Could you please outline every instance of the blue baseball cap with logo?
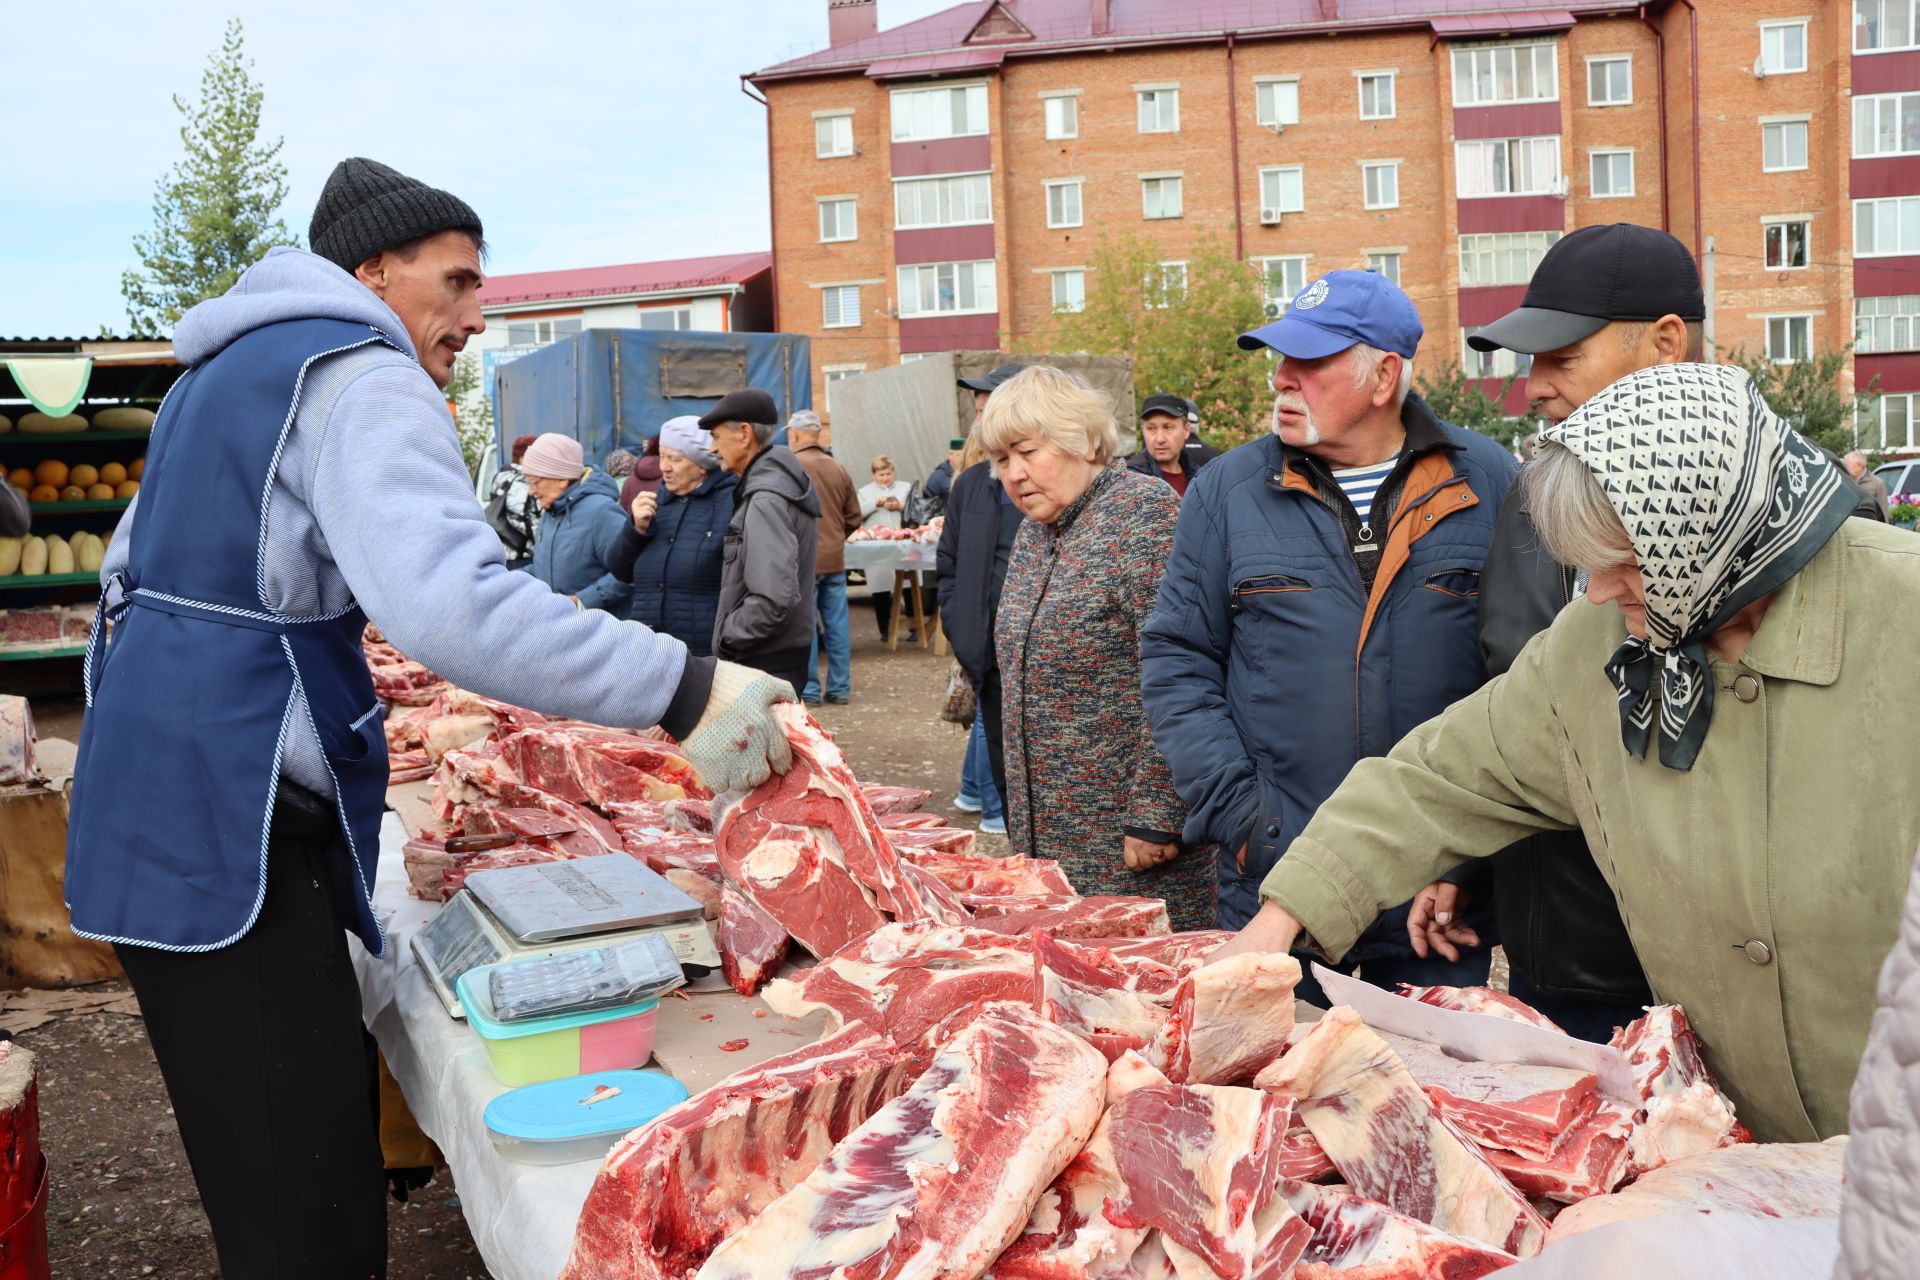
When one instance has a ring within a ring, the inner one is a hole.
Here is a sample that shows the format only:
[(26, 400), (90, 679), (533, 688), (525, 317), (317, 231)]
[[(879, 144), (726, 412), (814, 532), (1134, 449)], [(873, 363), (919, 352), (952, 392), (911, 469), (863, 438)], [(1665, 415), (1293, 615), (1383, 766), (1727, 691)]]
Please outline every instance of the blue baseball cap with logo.
[(1238, 337), (1239, 348), (1250, 351), (1264, 346), (1295, 359), (1311, 360), (1330, 356), (1362, 343), (1412, 359), (1425, 331), (1414, 305), (1399, 287), (1375, 271), (1343, 269), (1329, 272), (1308, 284), (1292, 300), (1288, 310), (1279, 320)]

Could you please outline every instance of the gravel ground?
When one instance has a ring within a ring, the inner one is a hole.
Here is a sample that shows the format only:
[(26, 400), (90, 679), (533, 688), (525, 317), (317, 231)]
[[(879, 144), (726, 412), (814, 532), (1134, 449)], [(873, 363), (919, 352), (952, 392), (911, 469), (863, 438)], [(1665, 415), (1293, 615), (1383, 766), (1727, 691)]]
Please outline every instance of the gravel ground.
[[(101, 1280), (141, 1277), (192, 1280), (218, 1276), (209, 1231), (152, 1053), (138, 1018), (104, 1013), (64, 1018), (17, 1037), (39, 1055), (43, 1143), (51, 1168), (49, 1232), (53, 1275)], [(913, 645), (890, 654), (877, 642), (871, 614), (861, 607), (852, 617), (855, 640), (854, 693), (850, 705), (822, 707), (815, 713), (841, 743), (857, 775), (875, 781), (928, 788), (936, 793), (928, 808), (953, 812), (960, 825), (977, 826), (976, 818), (951, 811), (966, 733), (939, 720), (948, 663)], [(388, 1203), (390, 1275), (395, 1280), (478, 1280), (488, 1275), (469, 1236), (450, 1174), (443, 1170), (404, 1204)], [(42, 737), (78, 737), (79, 704), (35, 698), (34, 713)], [(1004, 837), (982, 836), (982, 851), (1004, 852)]]

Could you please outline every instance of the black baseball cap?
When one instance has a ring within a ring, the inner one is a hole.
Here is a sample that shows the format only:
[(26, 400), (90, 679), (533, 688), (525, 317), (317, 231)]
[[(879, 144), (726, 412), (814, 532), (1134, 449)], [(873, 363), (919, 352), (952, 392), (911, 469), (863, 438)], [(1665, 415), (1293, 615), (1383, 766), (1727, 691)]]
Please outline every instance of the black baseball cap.
[(1664, 231), (1628, 223), (1581, 228), (1564, 236), (1547, 251), (1529, 282), (1521, 306), (1466, 339), (1470, 347), (1483, 352), (1504, 348), (1529, 355), (1556, 350), (1585, 338), (1613, 321), (1649, 322), (1671, 314), (1690, 321), (1704, 320), (1704, 297), (1694, 259), (1681, 241)]
[(971, 391), (991, 393), (1004, 383), (1028, 367), (1024, 364), (1010, 363), (993, 368), (988, 374), (979, 377), (958, 379), (958, 385)]
[(1156, 394), (1146, 398), (1142, 406), (1140, 418), (1143, 422), (1148, 415), (1159, 414), (1183, 419), (1190, 423), (1198, 424), (1199, 418), (1197, 406), (1186, 398), (1169, 394)]

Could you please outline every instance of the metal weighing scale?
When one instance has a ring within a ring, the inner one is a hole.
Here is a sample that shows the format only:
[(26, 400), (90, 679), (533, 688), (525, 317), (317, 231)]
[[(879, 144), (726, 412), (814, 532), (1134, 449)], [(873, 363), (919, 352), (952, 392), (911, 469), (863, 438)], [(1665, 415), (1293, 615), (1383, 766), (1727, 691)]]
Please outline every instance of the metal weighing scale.
[(612, 856), (493, 869), (476, 873), (412, 939), (413, 949), (431, 985), (452, 1017), (465, 1018), (453, 985), (467, 970), (504, 960), (537, 958), (566, 951), (602, 947), (649, 933), (663, 933), (692, 983), (718, 971), (722, 963), (699, 903), (634, 858)]

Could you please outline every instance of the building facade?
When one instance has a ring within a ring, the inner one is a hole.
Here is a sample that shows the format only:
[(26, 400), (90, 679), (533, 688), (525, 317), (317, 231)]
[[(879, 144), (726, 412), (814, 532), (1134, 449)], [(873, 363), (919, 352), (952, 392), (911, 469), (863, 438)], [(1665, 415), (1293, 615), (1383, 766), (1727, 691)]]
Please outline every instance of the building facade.
[(1694, 249), (1710, 285), (1709, 328), (1716, 347), (1796, 360), (1858, 340), (1854, 376), (1887, 394), (1862, 443), (1897, 450), (1920, 439), (1920, 0), (1654, 0), (1566, 0), (1557, 8), (1514, 0), (1264, 0), (1222, 5), (1165, 0), (1017, 0), (967, 4), (882, 32), (870, 0), (830, 0), (831, 46), (746, 77), (768, 101), (777, 328), (812, 336), (817, 403), (829, 403), (828, 380), (938, 350), (1046, 348), (1063, 310), (1079, 307), (1100, 234), (1143, 230), (1163, 249), (1166, 278), (1177, 284), (1199, 238), (1220, 236), (1259, 268), (1272, 314), (1309, 278), (1335, 267), (1373, 268), (1394, 276), (1419, 307), (1427, 328), (1421, 363), (1460, 362), (1496, 389), (1514, 357), (1471, 352), (1464, 337), (1516, 304), (1535, 263), (1557, 236), (1580, 226), (1624, 220), (1666, 228)]

